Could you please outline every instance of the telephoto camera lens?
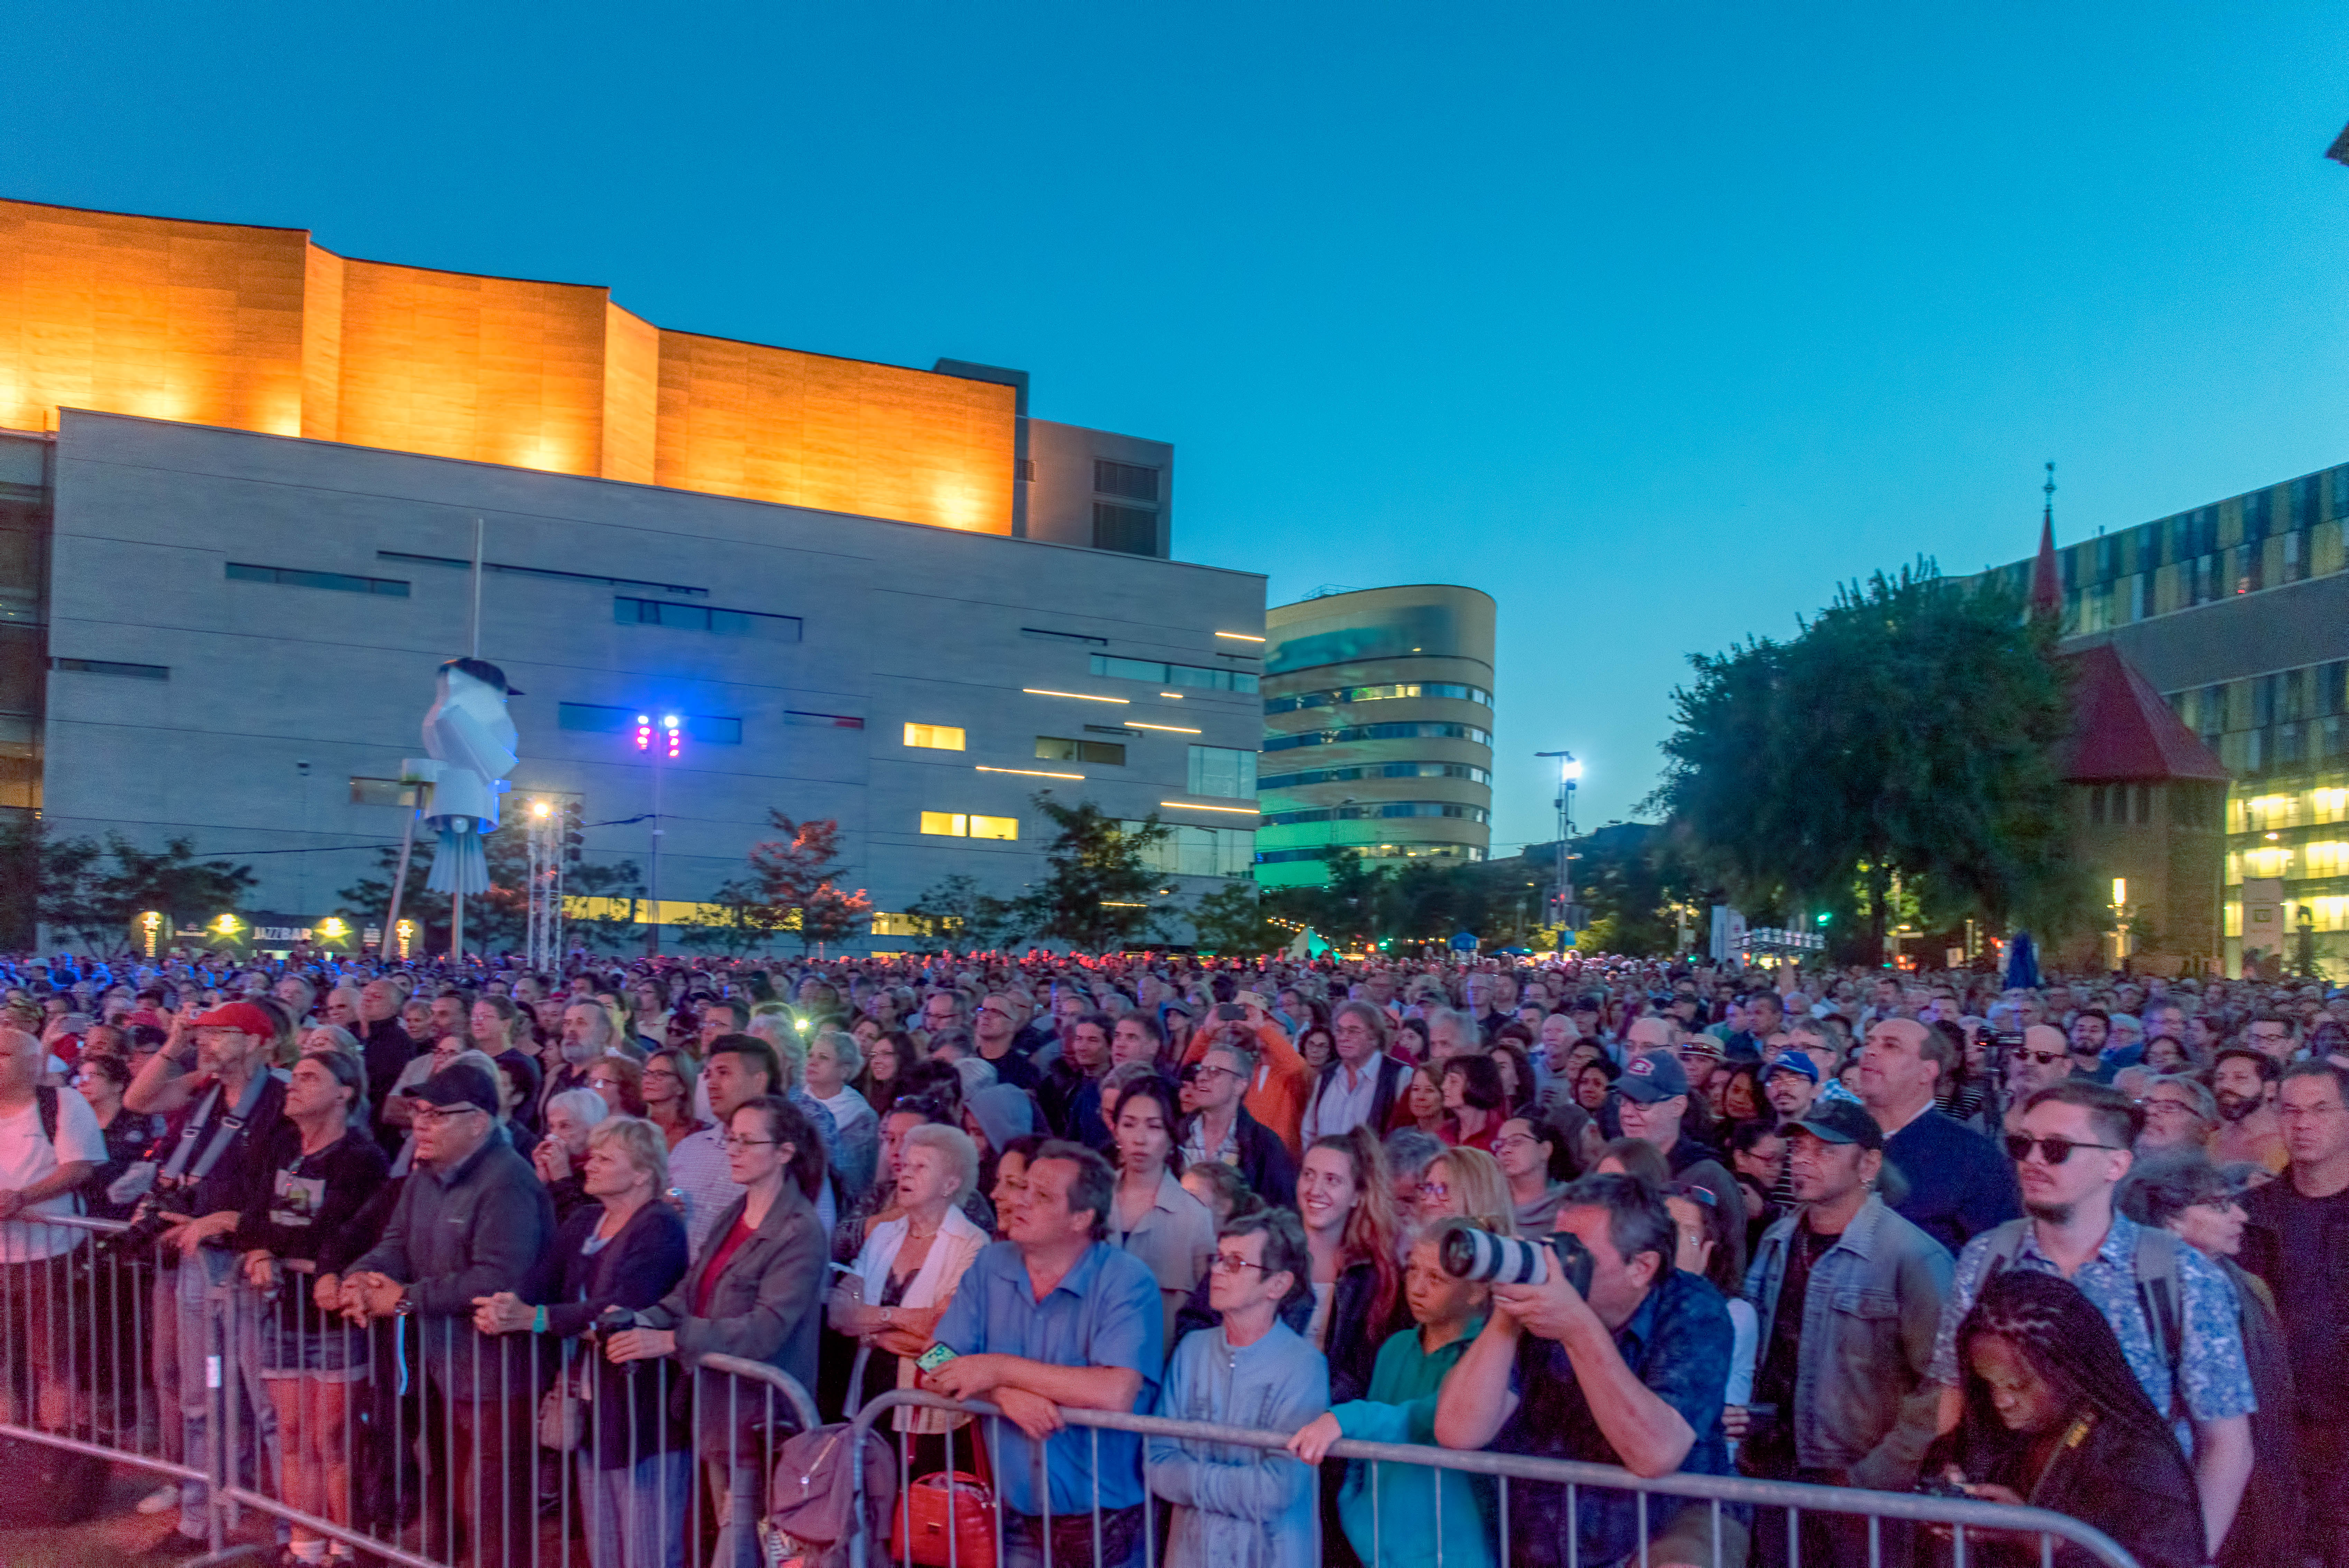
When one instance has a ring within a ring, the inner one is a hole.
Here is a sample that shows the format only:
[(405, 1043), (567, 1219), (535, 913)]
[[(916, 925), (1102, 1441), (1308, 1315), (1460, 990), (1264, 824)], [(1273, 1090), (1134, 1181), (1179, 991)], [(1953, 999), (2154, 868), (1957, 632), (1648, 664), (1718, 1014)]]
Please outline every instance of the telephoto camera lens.
[(1556, 1258), (1563, 1275), (1580, 1293), (1588, 1294), (1595, 1259), (1578, 1236), (1556, 1231), (1539, 1241), (1519, 1240), (1473, 1228), (1462, 1227), (1447, 1231), (1440, 1247), (1439, 1264), (1454, 1278), (1501, 1285), (1537, 1284), (1544, 1276), (1542, 1258), (1545, 1250)]

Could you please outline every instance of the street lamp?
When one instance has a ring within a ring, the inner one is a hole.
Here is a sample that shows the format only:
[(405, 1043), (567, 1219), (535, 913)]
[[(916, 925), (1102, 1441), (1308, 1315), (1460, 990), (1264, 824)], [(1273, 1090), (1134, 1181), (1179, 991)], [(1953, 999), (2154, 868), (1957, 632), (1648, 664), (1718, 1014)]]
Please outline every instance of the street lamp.
[(1558, 815), (1556, 908), (1558, 922), (1571, 931), (1573, 928), (1573, 898), (1568, 847), (1572, 833), (1573, 794), (1583, 773), (1583, 765), (1570, 751), (1536, 753), (1537, 757), (1558, 759), (1559, 791), (1555, 803)]

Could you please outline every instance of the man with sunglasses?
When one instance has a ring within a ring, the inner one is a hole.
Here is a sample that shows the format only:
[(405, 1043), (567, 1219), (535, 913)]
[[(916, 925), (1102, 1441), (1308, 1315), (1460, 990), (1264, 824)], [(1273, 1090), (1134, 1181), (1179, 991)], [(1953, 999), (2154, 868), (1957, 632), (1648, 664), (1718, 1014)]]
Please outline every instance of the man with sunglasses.
[(1007, 992), (998, 992), (987, 995), (978, 1009), (973, 1023), (973, 1034), (979, 1056), (994, 1066), (998, 1081), (1032, 1091), (1040, 1083), (1040, 1075), (1030, 1057), (1032, 1047), (1022, 1049), (1019, 1039), (1029, 1009)]
[(1942, 1386), (1940, 1429), (1953, 1430), (1963, 1410), (1956, 1333), (1989, 1276), (2002, 1268), (2029, 1269), (2066, 1278), (2097, 1306), (2114, 1331), (2127, 1363), (2155, 1409), (2170, 1417), (2195, 1469), (2209, 1552), (2214, 1559), (2240, 1501), (2252, 1465), (2249, 1417), (2255, 1407), (2233, 1287), (2217, 1267), (2167, 1231), (2139, 1227), (2116, 1210), (2115, 1193), (2133, 1168), (2133, 1147), (2144, 1127), (2143, 1111), (2111, 1087), (2075, 1079), (2038, 1090), (2026, 1102), (2006, 1148), (2018, 1166), (2027, 1217), (1975, 1238), (1961, 1255), (1937, 1336), (1932, 1377)]

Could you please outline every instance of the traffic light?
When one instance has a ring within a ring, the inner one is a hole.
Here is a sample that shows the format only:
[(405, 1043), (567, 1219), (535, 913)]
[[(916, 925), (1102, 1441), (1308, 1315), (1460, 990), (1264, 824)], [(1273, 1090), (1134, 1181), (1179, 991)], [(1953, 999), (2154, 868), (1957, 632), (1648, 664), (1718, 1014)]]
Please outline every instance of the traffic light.
[(1816, 915), (1816, 924), (1823, 927), (1828, 925), (1832, 920), (1832, 913), (1824, 911)]

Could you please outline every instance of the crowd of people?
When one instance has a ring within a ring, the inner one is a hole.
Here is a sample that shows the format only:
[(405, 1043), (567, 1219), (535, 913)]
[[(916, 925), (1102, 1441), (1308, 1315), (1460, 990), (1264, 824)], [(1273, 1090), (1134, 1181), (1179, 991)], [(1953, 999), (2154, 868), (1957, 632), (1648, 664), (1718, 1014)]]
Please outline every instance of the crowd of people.
[[(1664, 1507), (1626, 1491), (1555, 1486), (1331, 1455), (1342, 1438), (1882, 1490), (1930, 1490), (2054, 1509), (2099, 1527), (2150, 1567), (2349, 1568), (2349, 1483), (2329, 1441), (2349, 1409), (2349, 995), (2315, 986), (2104, 977), (2007, 991), (1994, 979), (1581, 959), (1253, 962), (1045, 955), (802, 961), (573, 961), (564, 972), (344, 961), (16, 963), (0, 1011), (0, 1224), (10, 1420), (119, 1443), (142, 1421), (171, 1457), (201, 1472), (238, 1442), (293, 1513), (285, 1557), (314, 1564), (413, 1528), (427, 1556), (502, 1563), (536, 1551), (553, 1465), (595, 1568), (757, 1564), (772, 1402), (703, 1362), (733, 1355), (787, 1372), (833, 1421), (896, 1388), (992, 1402), (1005, 1416), (990, 1454), (956, 1412), (908, 1405), (884, 1417), (913, 1474), (983, 1466), (1014, 1562), (1209, 1564), (1490, 1563), (1787, 1563), (1945, 1561), (1952, 1542), (1849, 1512)], [(1065, 1410), (1138, 1411), (1291, 1435), (1277, 1450), (1071, 1427)], [(205, 1486), (191, 1480), (140, 1504), (177, 1519), (154, 1555), (192, 1558), (208, 1547)], [(1541, 1242), (1535, 1278), (1485, 1281), (1460, 1260), (1506, 1238)], [(78, 1214), (129, 1222), (138, 1266), (92, 1272)], [(2039, 1562), (2038, 1543), (1969, 1532), (1967, 1561)]]

